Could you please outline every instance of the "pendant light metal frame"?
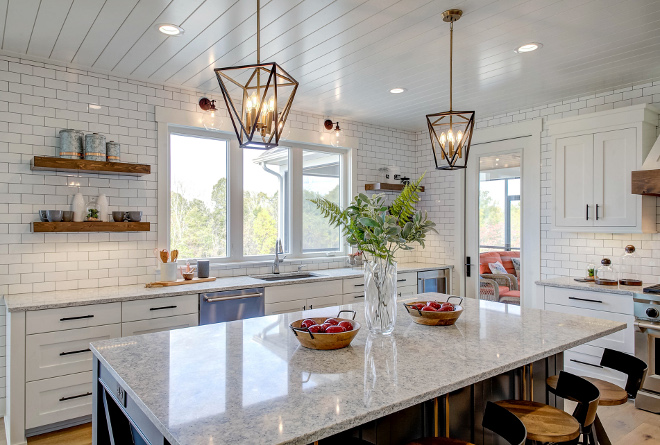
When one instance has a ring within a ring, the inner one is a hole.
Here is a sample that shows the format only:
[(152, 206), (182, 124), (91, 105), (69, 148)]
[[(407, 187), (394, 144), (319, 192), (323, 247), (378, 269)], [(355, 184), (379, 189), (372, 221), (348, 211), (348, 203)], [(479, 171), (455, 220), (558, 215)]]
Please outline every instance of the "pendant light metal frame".
[[(298, 87), (299, 83), (275, 62), (261, 63), (260, 52), (260, 0), (257, 0), (257, 64), (218, 68), (214, 69), (230, 118), (241, 148), (247, 148), (267, 150), (278, 146), (287, 119)], [(268, 95), (272, 91), (274, 103), (272, 120), (273, 130), (263, 136), (257, 125), (269, 106), (266, 102)], [(246, 116), (247, 106), (250, 96), (255, 91), (260, 102), (252, 122), (247, 122)], [(228, 85), (226, 81), (242, 90), (242, 103), (240, 109), (237, 108), (229, 92)], [(229, 73), (237, 70), (242, 72), (253, 70), (245, 85), (232, 78)], [(278, 100), (282, 99), (278, 89), (282, 87), (293, 87), (282, 110), (278, 112)], [(267, 80), (265, 85), (261, 83), (261, 75), (267, 75)]]
[[(450, 23), (450, 106), (448, 111), (426, 115), (427, 125), (429, 131), (436, 169), (441, 170), (447, 170), (466, 169), (475, 121), (475, 111), (453, 111), (453, 23), (462, 17), (462, 11), (458, 9), (451, 9), (443, 12), (443, 20)], [(462, 135), (453, 144), (445, 143), (448, 139), (443, 139), (445, 129), (450, 130), (452, 135)], [(459, 127), (459, 131), (455, 131), (455, 127)], [(459, 160), (464, 161), (459, 164)]]

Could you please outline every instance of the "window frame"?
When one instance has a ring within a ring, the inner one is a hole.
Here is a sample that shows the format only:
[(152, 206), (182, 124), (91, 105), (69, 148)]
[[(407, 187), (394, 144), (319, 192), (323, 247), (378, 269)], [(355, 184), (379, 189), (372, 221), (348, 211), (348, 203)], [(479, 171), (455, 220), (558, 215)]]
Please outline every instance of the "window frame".
[[(160, 144), (166, 146), (165, 154), (167, 158), (163, 165), (166, 171), (159, 170), (159, 207), (164, 206), (164, 217), (159, 219), (159, 225), (164, 225), (166, 229), (159, 227), (159, 245), (170, 250), (171, 186), (170, 143), (172, 134), (201, 137), (228, 141), (227, 177), (228, 190), (227, 197), (227, 257), (194, 258), (208, 260), (212, 263), (245, 263), (269, 261), (274, 258), (274, 254), (245, 256), (243, 250), (243, 153), (234, 134), (227, 131), (212, 131), (201, 128), (172, 124), (167, 124), (166, 141), (160, 140)], [(303, 253), (303, 221), (303, 151), (316, 151), (340, 155), (340, 204), (343, 209), (349, 202), (355, 187), (354, 178), (355, 171), (353, 149), (349, 147), (337, 147), (298, 141), (281, 141), (281, 146), (289, 148), (289, 166), (290, 172), (289, 197), (290, 201), (289, 212), (289, 241), (287, 259), (307, 259), (334, 256), (338, 257), (345, 256), (349, 250), (345, 237), (341, 236), (339, 251), (317, 252)], [(164, 184), (164, 195), (160, 194)], [(183, 259), (178, 262), (183, 263), (187, 259)]]

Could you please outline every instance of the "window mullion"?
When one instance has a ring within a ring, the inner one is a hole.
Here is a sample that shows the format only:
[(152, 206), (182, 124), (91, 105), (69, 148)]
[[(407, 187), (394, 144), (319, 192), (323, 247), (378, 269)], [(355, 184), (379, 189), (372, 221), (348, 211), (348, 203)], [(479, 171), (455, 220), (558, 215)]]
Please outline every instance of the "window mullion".
[(303, 169), (303, 163), (302, 148), (290, 148), (290, 165), (291, 173), (290, 177), (291, 183), (291, 207), (290, 227), (291, 253), (293, 257), (298, 257), (302, 255), (303, 232), (303, 183), (302, 179)]
[(243, 259), (243, 157), (243, 153), (236, 140), (232, 139), (230, 143), (228, 170), (229, 184), (228, 221), (229, 219), (228, 242), (229, 250), (228, 255), (231, 260), (239, 261)]

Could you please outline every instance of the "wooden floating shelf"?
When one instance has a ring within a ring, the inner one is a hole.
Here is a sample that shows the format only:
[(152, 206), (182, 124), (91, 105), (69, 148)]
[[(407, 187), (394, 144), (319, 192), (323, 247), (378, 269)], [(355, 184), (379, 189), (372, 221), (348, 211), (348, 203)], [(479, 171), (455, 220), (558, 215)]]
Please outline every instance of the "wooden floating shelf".
[[(402, 191), (406, 185), (402, 184), (380, 183), (374, 183), (372, 184), (365, 184), (365, 190), (370, 191)], [(425, 192), (425, 187), (420, 185), (418, 188), (420, 192)]]
[(33, 232), (121, 232), (150, 231), (150, 222), (33, 222)]
[(116, 162), (95, 161), (80, 159), (68, 159), (56, 157), (34, 156), (31, 165), (31, 170), (70, 171), (97, 173), (107, 173), (133, 175), (143, 175), (151, 173), (151, 166), (146, 164), (140, 164)]
[(651, 170), (633, 171), (632, 173), (631, 190), (633, 195), (634, 194), (656, 196), (660, 196), (660, 170)]

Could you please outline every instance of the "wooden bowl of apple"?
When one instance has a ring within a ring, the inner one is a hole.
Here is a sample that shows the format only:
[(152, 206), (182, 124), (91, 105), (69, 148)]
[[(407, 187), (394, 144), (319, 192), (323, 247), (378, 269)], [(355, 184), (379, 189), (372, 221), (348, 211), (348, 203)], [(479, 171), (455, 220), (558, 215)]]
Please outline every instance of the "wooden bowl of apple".
[[(317, 317), (307, 318), (295, 321), (290, 324), (291, 329), (302, 346), (312, 349), (321, 350), (329, 350), (340, 349), (348, 346), (357, 334), (361, 326), (358, 322), (354, 321), (356, 311), (341, 310), (336, 317)], [(344, 312), (353, 313), (352, 319), (340, 318), (340, 315)]]
[[(455, 324), (463, 311), (461, 304), (463, 300), (461, 297), (453, 296), (449, 296), (445, 302), (433, 301), (421, 301), (409, 303), (403, 303), (408, 313), (413, 317), (413, 321), (418, 324), (433, 326), (446, 326)], [(449, 302), (453, 298), (461, 300), (456, 304)]]

